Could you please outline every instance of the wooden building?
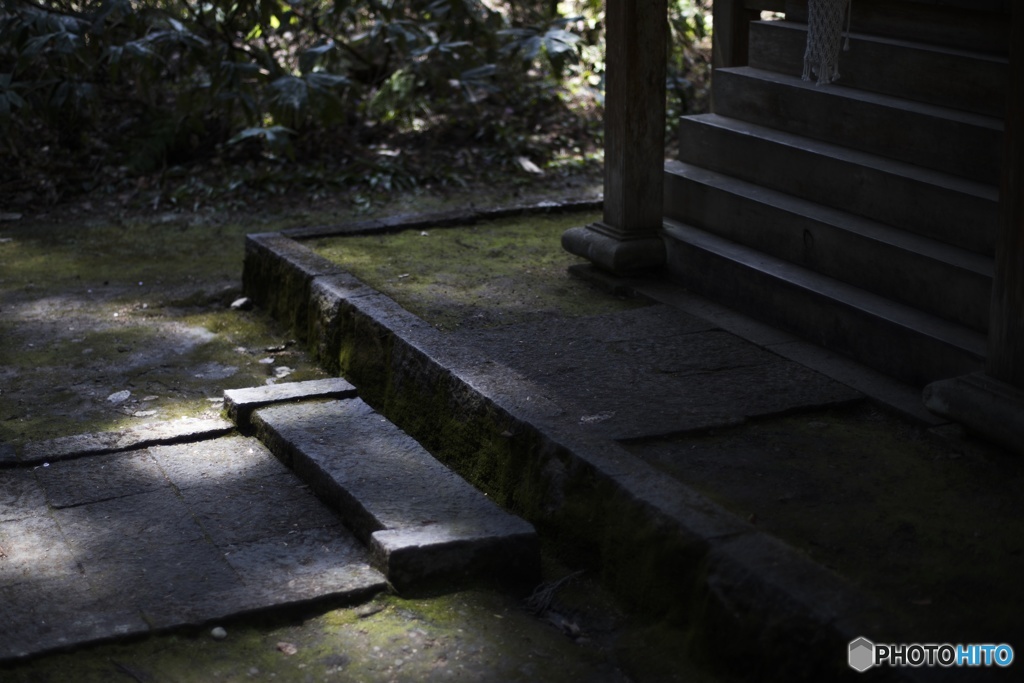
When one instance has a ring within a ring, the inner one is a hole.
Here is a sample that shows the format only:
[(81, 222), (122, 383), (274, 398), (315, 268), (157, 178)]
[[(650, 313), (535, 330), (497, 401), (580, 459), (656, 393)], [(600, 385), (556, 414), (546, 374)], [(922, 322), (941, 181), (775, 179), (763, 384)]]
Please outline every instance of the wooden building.
[[(1024, 450), (1024, 209), (1021, 198), (1024, 121), (1024, 4), (1001, 0), (852, 0), (848, 51), (841, 52), (838, 81), (823, 85), (803, 79), (809, 0), (715, 0), (712, 112), (680, 120), (680, 158), (664, 161), (665, 36), (665, 0), (608, 0), (605, 209), (602, 222), (565, 233), (563, 246), (614, 273), (666, 276), (690, 289), (922, 388), (927, 405), (1015, 449)], [(761, 21), (764, 10), (785, 18)]]

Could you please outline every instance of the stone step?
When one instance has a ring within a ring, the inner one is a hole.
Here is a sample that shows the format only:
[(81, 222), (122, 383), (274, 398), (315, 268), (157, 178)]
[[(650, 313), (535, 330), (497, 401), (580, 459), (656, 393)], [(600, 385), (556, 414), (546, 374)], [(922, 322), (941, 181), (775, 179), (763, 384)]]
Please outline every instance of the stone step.
[[(853, 31), (1004, 55), (1008, 54), (1010, 42), (1008, 17), (1011, 0), (943, 0), (939, 2), (912, 0), (857, 0), (853, 5), (851, 25)], [(790, 21), (807, 23), (807, 0), (785, 0), (785, 16)]]
[(356, 535), (370, 546), (375, 562), (399, 591), (419, 591), (442, 583), (482, 578), (505, 580), (526, 585), (540, 578), (538, 535), (529, 523), (505, 511), (433, 457), (414, 440), (359, 399), (276, 405), (257, 409), (251, 417), (258, 437), (326, 502), (337, 510)]
[(668, 269), (672, 278), (695, 292), (721, 302), (776, 327), (787, 329), (817, 344), (850, 357), (884, 373), (921, 387), (933, 380), (975, 372), (982, 367), (986, 346), (984, 335), (771, 256), (673, 220), (665, 220), (663, 232), (668, 249)]
[(272, 404), (330, 398), (354, 398), (357, 394), (355, 387), (342, 378), (333, 377), (325, 379), (283, 383), (258, 387), (228, 390), (224, 391), (224, 409), (229, 419), (233, 420), (242, 431), (251, 428), (252, 411)]
[(834, 84), (823, 88), (794, 76), (748, 67), (716, 69), (713, 78), (714, 109), (719, 115), (751, 122), (818, 140), (837, 144), (993, 185), (999, 182), (1003, 122), (994, 118), (862, 91)]
[[(840, 85), (1000, 118), (1005, 115), (1005, 88), (1009, 60), (1000, 56), (853, 32), (850, 36), (850, 50), (840, 53)], [(802, 75), (808, 25), (786, 21), (762, 21), (751, 23), (750, 30), (749, 66), (795, 76)]]
[(874, 155), (713, 114), (682, 117), (679, 128), (680, 161), (728, 175), (890, 225), (961, 248), (992, 256), (998, 216), (998, 188)]
[(859, 217), (682, 162), (666, 163), (666, 217), (697, 227), (731, 241), (980, 331), (987, 329), (993, 265), (991, 259)]

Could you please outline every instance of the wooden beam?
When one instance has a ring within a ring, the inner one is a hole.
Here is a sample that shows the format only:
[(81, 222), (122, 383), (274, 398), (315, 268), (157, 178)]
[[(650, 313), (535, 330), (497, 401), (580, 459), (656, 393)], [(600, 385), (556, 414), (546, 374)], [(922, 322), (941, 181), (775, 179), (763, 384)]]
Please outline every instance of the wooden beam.
[(744, 4), (745, 8), (760, 11), (770, 11), (784, 13), (785, 11), (785, 0), (744, 0)]

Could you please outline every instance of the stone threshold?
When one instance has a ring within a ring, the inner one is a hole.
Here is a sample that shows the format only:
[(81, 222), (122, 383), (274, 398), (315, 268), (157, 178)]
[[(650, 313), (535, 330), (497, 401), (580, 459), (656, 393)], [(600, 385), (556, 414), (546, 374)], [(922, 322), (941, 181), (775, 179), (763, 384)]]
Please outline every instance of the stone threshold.
[(226, 409), (238, 419), (240, 429), (253, 429), (260, 440), (328, 505), (338, 513), (348, 528), (370, 549), (375, 565), (383, 572), (392, 587), (405, 596), (480, 580), (528, 590), (540, 581), (540, 555), (537, 535), (532, 525), (507, 512), (429, 454), (422, 446), (355, 396), (354, 388), (341, 378), (290, 383), (224, 392)]

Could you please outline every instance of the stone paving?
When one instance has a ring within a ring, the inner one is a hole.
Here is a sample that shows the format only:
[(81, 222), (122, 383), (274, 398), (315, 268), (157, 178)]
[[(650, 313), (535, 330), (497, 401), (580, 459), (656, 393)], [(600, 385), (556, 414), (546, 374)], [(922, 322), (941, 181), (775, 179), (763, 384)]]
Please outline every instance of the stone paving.
[(355, 599), (384, 589), (385, 577), (370, 565), (370, 555), (336, 515), (312, 494), (309, 489), (254, 438), (232, 435), (190, 443), (174, 444), (0, 470), (0, 599), (5, 617), (0, 621), (0, 661), (74, 644), (210, 621), (238, 613), (321, 598)]
[(255, 610), (330, 598), (356, 600), (392, 586), (408, 594), (441, 583), (484, 576), (533, 585), (540, 577), (539, 541), (532, 526), (498, 507), (358, 398), (352, 385), (338, 378), (225, 391), (225, 409), (245, 430), (254, 424), (274, 454), (255, 437), (224, 433), (224, 420), (188, 421), (28, 444), (9, 460), (20, 465), (0, 470), (0, 591), (5, 617), (0, 628), (0, 662), (71, 645), (206, 622)]
[[(758, 674), (751, 680), (846, 680), (851, 673), (844, 660), (849, 642), (865, 634), (890, 642), (913, 642), (930, 624), (919, 607), (948, 606), (956, 585), (916, 597), (915, 572), (943, 573), (952, 563), (929, 566), (905, 532), (886, 540), (912, 560), (897, 578), (897, 593), (868, 591), (857, 574), (839, 571), (760, 527), (757, 514), (719, 502), (715, 485), (698, 491), (690, 477), (629, 449), (673, 438), (684, 448), (695, 449), (700, 439), (739, 434), (756, 441), (756, 429), (795, 414), (805, 416), (792, 433), (781, 436), (783, 451), (832, 413), (869, 415), (853, 425), (867, 436), (873, 410), (867, 396), (881, 385), (880, 400), (915, 418), (922, 412), (916, 390), (892, 386), (775, 330), (759, 332), (756, 344), (731, 328), (753, 329), (747, 321), (729, 319), (728, 326), (651, 295), (648, 307), (577, 318), (556, 313), (490, 329), (471, 326), (446, 333), (285, 235), (267, 234), (248, 237), (245, 285), (256, 301), (304, 336), (321, 363), (355, 382), (365, 400), (534, 523), (552, 537), (594, 556), (606, 585), (634, 609), (684, 618), (696, 634), (692, 647), (724, 668)], [(832, 542), (836, 528), (854, 535), (874, 515), (906, 503), (903, 485), (866, 481), (868, 493), (846, 516), (825, 518), (813, 505), (799, 508)], [(888, 429), (899, 463), (913, 458), (896, 437), (904, 431), (951, 459), (962, 458), (965, 444), (951, 427), (933, 419), (923, 420), (934, 432), (903, 424)], [(760, 485), (756, 462), (742, 473), (761, 500), (786, 501), (789, 490)], [(950, 672), (903, 670), (892, 672), (893, 680), (948, 680)], [(813, 465), (831, 469), (831, 443), (826, 437), (815, 442)], [(994, 566), (992, 585), (1009, 585), (1015, 574), (1005, 557)], [(852, 447), (859, 458), (879, 458), (881, 442), (865, 438)], [(941, 479), (934, 454), (921, 451), (923, 477)], [(1019, 630), (1002, 611), (990, 620), (1010, 640)], [(1014, 478), (1016, 472), (996, 454), (980, 458)], [(971, 671), (969, 680), (988, 680), (990, 672)], [(868, 479), (877, 468), (866, 467), (856, 476)], [(920, 527), (934, 532), (928, 519)]]
[[(583, 319), (553, 318), (538, 324), (472, 332), (454, 341), (365, 286), (274, 235), (253, 243), (281, 247), (273, 266), (288, 277), (268, 279), (262, 304), (309, 332), (322, 360), (337, 362), (343, 337), (362, 353), (362, 368), (405, 388), (414, 412), (431, 396), (436, 414), (461, 424), (476, 420), (471, 436), (501, 444), (500, 453), (514, 469), (530, 519), (600, 550), (606, 580), (619, 594), (647, 608), (654, 602), (695, 607), (709, 655), (741, 659), (781, 680), (825, 680), (817, 673), (846, 668), (841, 656), (850, 636), (871, 633), (889, 617), (841, 578), (695, 491), (679, 477), (665, 476), (621, 445), (639, 439), (723, 428), (790, 412), (862, 402), (863, 394), (688, 314), (660, 305)], [(0, 662), (77, 643), (209, 622), (252, 610), (322, 599), (355, 600), (394, 585), (409, 587), (441, 566), (446, 573), (468, 567), (487, 572), (506, 564), (534, 576), (537, 540), (532, 525), (507, 514), (430, 458), (417, 443), (356, 397), (348, 382), (334, 380), (229, 391), (225, 405), (238, 427), (221, 419), (186, 425), (183, 421), (0, 449)], [(364, 382), (359, 392), (384, 391)]]
[(623, 440), (736, 425), (754, 417), (783, 413), (802, 408), (836, 405), (862, 399), (864, 395), (821, 374), (751, 344), (706, 321), (662, 304), (633, 310), (582, 318), (556, 318), (542, 324), (534, 323), (466, 333), (461, 341), (543, 387), (547, 395), (560, 405), (577, 405), (582, 413), (576, 417), (594, 436)]

